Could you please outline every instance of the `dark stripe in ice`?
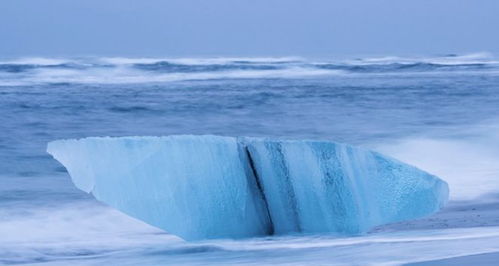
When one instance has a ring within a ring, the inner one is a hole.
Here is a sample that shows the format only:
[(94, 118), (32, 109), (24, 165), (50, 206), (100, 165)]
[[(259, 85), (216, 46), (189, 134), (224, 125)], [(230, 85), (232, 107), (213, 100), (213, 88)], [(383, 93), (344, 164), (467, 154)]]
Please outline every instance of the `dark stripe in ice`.
[(255, 167), (253, 159), (250, 152), (249, 151), (247, 146), (244, 146), (244, 150), (248, 160), (249, 167), (256, 183), (256, 185), (260, 193), (263, 200), (268, 217), (270, 223), (270, 227), (269, 234), (272, 235), (274, 234), (274, 223), (273, 223), (271, 214), (269, 210), (268, 204), (263, 186)]
[(272, 149), (278, 154), (272, 158), (274, 166), (282, 171), (282, 175), (283, 179), (282, 187), (285, 191), (285, 193), (287, 204), (290, 208), (289, 210), (291, 213), (290, 219), (293, 220), (294, 232), (302, 232), (301, 223), (299, 217), (299, 211), (298, 211), (296, 198), (289, 172), (289, 169), (287, 165), (282, 151), (282, 147), (281, 143), (275, 142), (269, 142), (264, 144), (270, 149), (274, 148)]

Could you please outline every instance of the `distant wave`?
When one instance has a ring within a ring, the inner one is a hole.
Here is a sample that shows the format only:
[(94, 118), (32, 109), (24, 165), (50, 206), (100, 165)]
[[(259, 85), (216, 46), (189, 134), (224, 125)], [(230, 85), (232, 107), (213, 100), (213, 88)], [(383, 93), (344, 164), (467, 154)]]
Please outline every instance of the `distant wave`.
[(99, 61), (117, 65), (146, 64), (154, 64), (162, 62), (167, 62), (172, 64), (195, 65), (222, 65), (238, 63), (259, 64), (264, 63), (279, 63), (296, 62), (303, 61), (303, 59), (299, 57), (227, 57), (205, 58), (137, 58), (115, 57), (106, 57), (99, 59)]
[(442, 56), (428, 57), (399, 57), (395, 56), (379, 57), (365, 58), (348, 61), (352, 64), (392, 64), (396, 63), (403, 64), (411, 64), (422, 63), (440, 65), (456, 65), (479, 64), (495, 64), (499, 63), (492, 54), (488, 53), (470, 53), (472, 54), (459, 55), (451, 54)]
[(40, 57), (31, 57), (27, 58), (21, 58), (8, 60), (4, 61), (0, 61), (0, 65), (34, 65), (43, 66), (58, 65), (65, 64), (71, 62), (72, 62), (72, 60), (66, 59), (48, 58)]
[(300, 68), (292, 68), (265, 70), (233, 70), (205, 72), (180, 72), (158, 73), (150, 73), (136, 69), (126, 68), (117, 68), (112, 70), (92, 69), (85, 70), (63, 69), (38, 69), (26, 77), (20, 77), (20, 79), (4, 79), (0, 78), (0, 85), (8, 85), (15, 86), (28, 85), (40, 83), (68, 83), (91, 84), (122, 84), (145, 83), (156, 83), (195, 80), (237, 79), (274, 78), (304, 78), (313, 76), (341, 74), (342, 71)]
[(136, 58), (114, 57), (60, 58), (23, 58), (0, 61), (0, 86), (17, 86), (45, 83), (112, 84), (143, 83), (159, 83), (191, 80), (250, 79), (262, 78), (266, 79), (293, 78), (302, 78), (322, 76), (378, 74), (387, 75), (430, 74), (449, 73), (483, 73), (495, 75), (499, 75), (499, 63), (492, 55), (484, 53), (464, 55), (450, 55), (435, 57), (416, 57), (412, 58), (398, 57), (384, 57), (337, 61), (333, 60), (309, 60), (297, 57), (281, 57), (273, 58), (258, 57), (182, 58)]

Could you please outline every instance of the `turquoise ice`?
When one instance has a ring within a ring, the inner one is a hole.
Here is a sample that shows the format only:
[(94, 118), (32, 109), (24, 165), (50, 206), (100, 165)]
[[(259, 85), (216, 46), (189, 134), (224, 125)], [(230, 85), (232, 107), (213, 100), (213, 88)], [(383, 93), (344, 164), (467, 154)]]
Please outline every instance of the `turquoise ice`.
[(364, 233), (374, 226), (422, 217), (437, 211), (448, 201), (448, 185), (438, 178), (416, 168), (372, 151), (333, 142), (270, 140), (253, 139), (247, 141), (247, 146), (266, 198), (275, 233), (279, 234), (294, 233), (312, 233), (331, 232), (348, 235)]
[(161, 137), (89, 138), (78, 140), (62, 140), (49, 143), (48, 151), (66, 167), (75, 185), (82, 190), (93, 194), (95, 198), (131, 216), (188, 240), (211, 238), (237, 238), (267, 235), (271, 227), (265, 205), (245, 158), (246, 153), (240, 152), (241, 148), (235, 138), (207, 136), (201, 137), (187, 136)]
[(436, 212), (446, 203), (448, 196), (448, 185), (438, 178), (416, 168), (374, 152), (346, 145), (323, 141), (298, 141), (212, 136), (183, 136), (152, 137), (88, 138), (76, 140), (60, 140), (48, 143), (48, 152), (66, 167), (74, 183), (79, 189), (93, 194), (95, 198), (131, 216), (188, 240), (216, 238), (240, 238), (275, 234), (310, 233), (330, 233), (342, 235), (361, 234), (378, 225), (417, 218)]

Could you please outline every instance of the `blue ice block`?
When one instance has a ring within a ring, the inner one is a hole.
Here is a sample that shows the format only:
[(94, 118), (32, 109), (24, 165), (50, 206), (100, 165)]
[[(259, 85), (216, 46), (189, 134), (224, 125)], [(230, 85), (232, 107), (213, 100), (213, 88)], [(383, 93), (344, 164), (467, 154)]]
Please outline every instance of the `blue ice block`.
[(48, 143), (48, 151), (67, 168), (75, 185), (82, 190), (91, 193), (99, 200), (127, 214), (188, 240), (216, 238), (240, 238), (276, 234), (305, 233), (333, 233), (347, 235), (362, 233), (377, 225), (421, 217), (436, 212), (446, 203), (448, 196), (448, 186), (444, 181), (419, 169), (372, 151), (327, 141), (299, 141), (211, 136), (180, 136), (154, 137), (87, 138), (78, 140), (61, 140)]

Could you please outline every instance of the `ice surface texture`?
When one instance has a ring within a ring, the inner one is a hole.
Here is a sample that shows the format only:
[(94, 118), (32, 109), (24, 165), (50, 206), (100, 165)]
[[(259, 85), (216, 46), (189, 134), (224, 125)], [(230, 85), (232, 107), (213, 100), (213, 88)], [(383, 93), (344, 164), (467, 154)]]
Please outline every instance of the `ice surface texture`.
[(48, 143), (48, 152), (66, 167), (75, 185), (82, 190), (92, 194), (99, 200), (145, 222), (188, 240), (215, 238), (237, 238), (279, 234), (302, 233), (333, 233), (349, 235), (362, 233), (377, 225), (422, 217), (438, 211), (448, 200), (448, 186), (444, 181), (421, 170), (375, 152), (334, 142), (275, 140), (265, 139), (183, 135), (181, 136), (153, 137), (88, 138), (77, 140), (61, 140)]

